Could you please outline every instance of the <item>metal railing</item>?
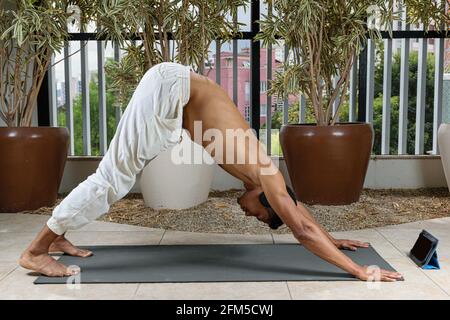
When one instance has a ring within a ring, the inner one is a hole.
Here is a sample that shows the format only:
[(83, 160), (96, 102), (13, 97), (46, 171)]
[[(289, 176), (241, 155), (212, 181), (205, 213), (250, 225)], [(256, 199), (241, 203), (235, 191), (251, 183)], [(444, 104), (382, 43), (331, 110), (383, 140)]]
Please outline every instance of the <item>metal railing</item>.
[[(381, 129), (381, 154), (386, 155), (391, 153), (391, 110), (393, 43), (400, 40), (401, 59), (399, 91), (398, 142), (397, 154), (407, 154), (408, 130), (409, 82), (410, 39), (419, 39), (418, 67), (415, 130), (415, 155), (423, 154), (429, 151), (424, 149), (427, 60), (427, 39), (435, 39), (435, 68), (432, 143), (431, 154), (438, 154), (437, 131), (442, 119), (444, 65), (445, 33), (434, 31), (424, 32), (410, 29), (409, 25), (402, 25), (401, 30), (393, 30), (392, 37), (386, 32), (382, 32), (384, 53), (382, 114)], [(82, 133), (83, 155), (91, 156), (91, 132), (89, 78), (88, 62), (89, 58), (86, 42), (96, 40), (97, 46), (99, 129), (99, 144), (100, 156), (106, 152), (108, 141), (107, 122), (105, 59), (105, 48), (103, 40), (97, 40), (96, 35), (92, 33), (81, 32), (71, 34), (71, 41), (80, 41), (82, 121)], [(376, 42), (370, 39), (351, 70), (348, 96), (348, 119), (341, 117), (341, 121), (361, 121), (374, 123), (374, 92), (375, 84), (374, 77), (376, 65)], [(260, 18), (260, 1), (250, 1), (250, 30), (232, 39), (232, 68), (233, 80), (232, 99), (236, 105), (240, 102), (238, 92), (238, 41), (250, 40), (250, 105), (249, 121), (259, 135), (261, 124), (261, 94), (260, 89), (261, 67), (260, 58), (261, 51), (260, 42), (252, 40), (259, 31), (259, 24), (255, 21)], [(58, 126), (57, 114), (55, 76), (54, 68), (49, 69), (38, 99), (38, 125), (43, 126)], [(73, 103), (71, 92), (71, 59), (70, 44), (64, 47), (65, 107), (66, 125), (71, 135), (69, 154), (75, 156)], [(268, 152), (271, 154), (273, 98), (266, 95), (266, 117), (265, 142)], [(219, 38), (216, 42), (215, 60), (216, 82), (221, 83), (221, 42)], [(298, 99), (299, 106), (298, 123), (306, 122), (306, 99), (300, 92)], [(272, 65), (273, 47), (265, 48), (267, 55), (267, 80), (272, 79), (274, 66)], [(282, 106), (282, 123), (287, 125), (289, 117), (289, 101), (285, 100)], [(121, 57), (117, 44), (114, 48), (114, 60), (118, 61)], [(120, 119), (122, 109), (116, 108), (116, 125)], [(288, 52), (284, 49), (284, 59), (288, 58)]]
[[(437, 133), (439, 126), (442, 122), (443, 102), (444, 60), (445, 40), (448, 36), (444, 32), (409, 30), (410, 26), (402, 24), (402, 30), (393, 31), (392, 37), (386, 32), (382, 32), (384, 56), (383, 61), (383, 98), (381, 140), (381, 155), (390, 155), (391, 131), (391, 114), (392, 73), (393, 41), (400, 41), (400, 59), (398, 140), (397, 155), (407, 154), (408, 132), (408, 111), (410, 100), (410, 71), (411, 39), (418, 39), (418, 56), (416, 94), (415, 116), (414, 155), (421, 155), (426, 153), (435, 155), (439, 153), (437, 142)], [(359, 57), (359, 83), (358, 87), (359, 95), (358, 105), (367, 107), (358, 109), (358, 120), (373, 123), (373, 118), (375, 47), (370, 40), (368, 45)], [(428, 39), (434, 39), (434, 92), (432, 134), (432, 150), (424, 150), (426, 92)], [(356, 103), (351, 98), (349, 107), (353, 109)]]

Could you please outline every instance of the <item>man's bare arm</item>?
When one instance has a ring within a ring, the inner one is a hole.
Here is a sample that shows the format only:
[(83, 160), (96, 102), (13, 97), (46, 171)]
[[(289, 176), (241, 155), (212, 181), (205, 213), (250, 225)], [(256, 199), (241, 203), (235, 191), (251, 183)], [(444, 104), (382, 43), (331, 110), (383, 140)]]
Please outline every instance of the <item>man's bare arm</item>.
[(314, 218), (306, 207), (304, 207), (300, 202), (299, 204), (298, 202), (297, 207), (303, 213), (304, 217), (317, 226), (330, 240), (335, 246), (336, 244), (336, 240), (335, 238), (331, 236), (331, 234), (320, 225)]
[(327, 261), (336, 265), (351, 274), (358, 275), (361, 271), (361, 267), (355, 263), (349, 258), (337, 249), (336, 247), (326, 234), (315, 224), (305, 217), (306, 208), (302, 207), (296, 207), (294, 203), (285, 189), (285, 183), (280, 171), (274, 175), (262, 175), (260, 178), (262, 188), (268, 200), (272, 207), (282, 220), (292, 231), (295, 238), (304, 246), (315, 254)]
[(312, 223), (313, 223), (322, 230), (322, 231), (338, 249), (345, 249), (355, 251), (359, 248), (365, 248), (369, 247), (369, 243), (355, 240), (341, 239), (337, 239), (332, 236), (324, 227), (317, 222), (308, 209), (304, 207), (301, 203), (298, 203), (297, 206), (304, 214), (305, 218), (306, 218)]
[[(349, 273), (363, 280), (368, 279), (366, 268), (357, 264), (339, 250), (333, 243), (327, 235), (318, 225), (307, 218), (307, 210), (302, 206), (296, 207), (286, 190), (284, 179), (279, 171), (273, 175), (261, 175), (260, 178), (261, 185), (271, 206), (275, 210), (282, 220), (291, 230), (296, 239), (309, 250), (321, 258), (339, 267)], [(401, 278), (401, 274), (382, 270), (381, 275), (381, 280), (388, 281), (394, 281)]]

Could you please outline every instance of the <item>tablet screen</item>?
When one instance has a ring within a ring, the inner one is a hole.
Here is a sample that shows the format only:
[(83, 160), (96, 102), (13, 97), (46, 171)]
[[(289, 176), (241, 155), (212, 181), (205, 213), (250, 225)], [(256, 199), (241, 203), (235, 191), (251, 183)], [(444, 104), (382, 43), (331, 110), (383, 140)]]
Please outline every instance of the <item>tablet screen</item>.
[(423, 261), (426, 259), (427, 255), (431, 248), (432, 244), (432, 242), (421, 234), (415, 244), (412, 250), (411, 249), (411, 254), (416, 257), (419, 261)]

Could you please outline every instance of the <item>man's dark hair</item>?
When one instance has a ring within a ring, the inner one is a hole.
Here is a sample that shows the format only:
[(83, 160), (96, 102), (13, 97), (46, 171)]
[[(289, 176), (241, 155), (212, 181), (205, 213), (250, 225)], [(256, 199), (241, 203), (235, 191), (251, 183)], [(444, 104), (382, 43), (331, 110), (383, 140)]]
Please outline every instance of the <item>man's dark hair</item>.
[[(283, 222), (277, 214), (273, 209), (268, 201), (266, 196), (265, 196), (264, 192), (261, 192), (259, 196), (259, 200), (262, 205), (266, 208), (269, 213), (270, 217), (269, 227), (274, 230), (278, 229), (282, 224), (283, 226)], [(288, 186), (286, 184), (286, 188), (288, 193), (297, 206), (297, 202), (295, 194), (292, 189)]]

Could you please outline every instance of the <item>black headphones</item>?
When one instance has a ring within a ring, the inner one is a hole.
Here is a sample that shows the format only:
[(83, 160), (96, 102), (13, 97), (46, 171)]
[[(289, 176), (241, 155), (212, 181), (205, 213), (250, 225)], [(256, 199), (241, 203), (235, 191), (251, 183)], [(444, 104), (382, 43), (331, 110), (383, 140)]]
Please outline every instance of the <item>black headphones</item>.
[[(266, 208), (272, 210), (269, 210), (269, 213), (273, 213), (271, 218), (271, 222), (269, 223), (269, 227), (274, 230), (278, 229), (282, 224), (283, 226), (283, 222), (277, 214), (273, 209), (268, 201), (266, 196), (265, 196), (264, 192), (261, 192), (259, 196), (259, 200), (262, 205)], [(295, 194), (292, 189), (288, 186), (286, 184), (286, 188), (290, 196), (297, 206), (297, 202)]]

